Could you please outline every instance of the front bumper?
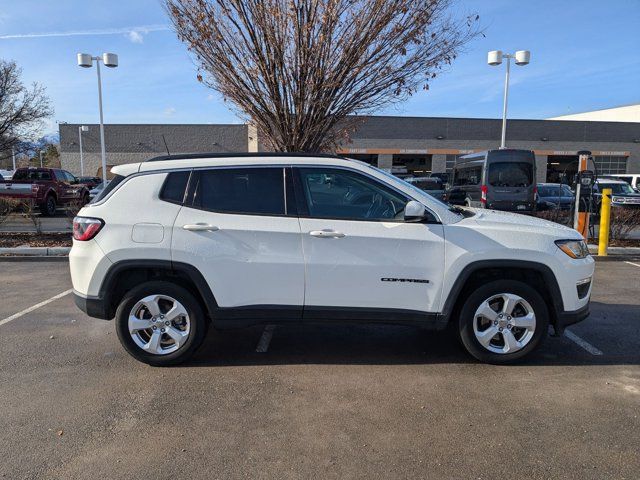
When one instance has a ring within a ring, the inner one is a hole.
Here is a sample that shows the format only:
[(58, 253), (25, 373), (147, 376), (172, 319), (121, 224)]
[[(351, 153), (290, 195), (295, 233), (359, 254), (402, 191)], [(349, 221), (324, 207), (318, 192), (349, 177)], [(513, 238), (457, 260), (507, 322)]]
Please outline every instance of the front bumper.
[(103, 298), (86, 296), (79, 293), (74, 290), (73, 295), (76, 306), (90, 317), (108, 320), (112, 319), (114, 317), (108, 311), (106, 303)]
[(559, 336), (563, 334), (566, 327), (570, 325), (577, 323), (587, 318), (590, 314), (589, 303), (588, 303), (576, 311), (567, 311), (559, 312), (555, 320), (554, 327), (554, 332), (555, 336)]

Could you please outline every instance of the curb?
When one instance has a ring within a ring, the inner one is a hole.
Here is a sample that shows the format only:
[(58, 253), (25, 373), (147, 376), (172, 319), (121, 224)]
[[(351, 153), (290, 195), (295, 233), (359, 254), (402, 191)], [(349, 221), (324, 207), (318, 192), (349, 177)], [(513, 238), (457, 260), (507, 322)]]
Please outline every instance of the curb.
[(40, 257), (63, 256), (67, 256), (72, 248), (70, 247), (16, 247), (14, 248), (0, 248), (0, 256), (4, 255), (11, 256), (36, 256)]

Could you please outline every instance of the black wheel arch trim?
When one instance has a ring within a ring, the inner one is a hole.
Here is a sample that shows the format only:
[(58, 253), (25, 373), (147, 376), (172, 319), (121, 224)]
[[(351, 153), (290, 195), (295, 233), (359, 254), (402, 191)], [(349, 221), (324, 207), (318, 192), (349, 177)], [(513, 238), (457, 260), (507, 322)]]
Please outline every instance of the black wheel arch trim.
[(111, 296), (114, 290), (115, 282), (119, 274), (126, 270), (135, 269), (157, 269), (172, 272), (186, 274), (193, 282), (198, 292), (204, 300), (204, 307), (210, 317), (218, 310), (218, 305), (214, 295), (201, 272), (195, 267), (189, 264), (167, 260), (139, 260), (124, 260), (116, 262), (110, 267), (105, 276), (100, 287), (98, 296), (96, 300), (103, 302), (104, 306), (104, 318), (112, 319), (115, 315), (115, 310), (117, 306), (112, 305)]
[(481, 260), (466, 265), (454, 283), (444, 303), (441, 314), (445, 322), (448, 322), (452, 314), (464, 287), (472, 274), (480, 270), (495, 268), (515, 268), (535, 271), (541, 274), (551, 298), (551, 308), (548, 310), (551, 317), (551, 323), (555, 325), (560, 317), (564, 312), (564, 305), (559, 286), (556, 277), (551, 268), (544, 264), (537, 262), (518, 260)]

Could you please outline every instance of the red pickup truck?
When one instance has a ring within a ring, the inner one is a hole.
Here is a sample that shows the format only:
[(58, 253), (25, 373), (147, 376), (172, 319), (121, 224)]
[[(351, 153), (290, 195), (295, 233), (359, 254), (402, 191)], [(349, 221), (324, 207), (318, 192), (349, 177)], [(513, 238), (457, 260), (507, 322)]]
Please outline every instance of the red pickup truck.
[(11, 198), (22, 201), (30, 201), (39, 207), (42, 215), (50, 216), (55, 214), (57, 206), (66, 206), (77, 204), (83, 205), (89, 202), (89, 191), (86, 185), (79, 183), (78, 179), (66, 170), (46, 168), (19, 168), (15, 172), (11, 180), (0, 181), (0, 198)]

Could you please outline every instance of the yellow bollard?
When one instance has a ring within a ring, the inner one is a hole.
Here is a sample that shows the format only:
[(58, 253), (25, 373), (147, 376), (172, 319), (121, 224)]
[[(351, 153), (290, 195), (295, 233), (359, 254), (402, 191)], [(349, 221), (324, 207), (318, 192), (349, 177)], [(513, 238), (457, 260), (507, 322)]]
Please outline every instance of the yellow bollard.
[(607, 249), (609, 241), (610, 221), (611, 197), (612, 193), (612, 189), (603, 189), (602, 194), (599, 231), (599, 237), (598, 256), (607, 256)]

